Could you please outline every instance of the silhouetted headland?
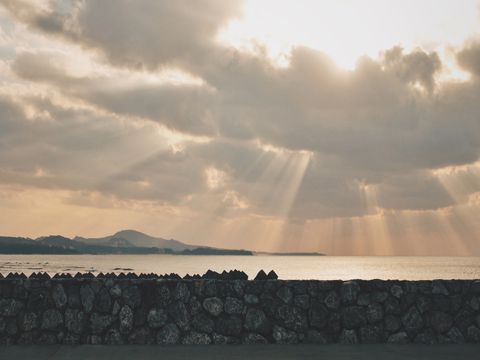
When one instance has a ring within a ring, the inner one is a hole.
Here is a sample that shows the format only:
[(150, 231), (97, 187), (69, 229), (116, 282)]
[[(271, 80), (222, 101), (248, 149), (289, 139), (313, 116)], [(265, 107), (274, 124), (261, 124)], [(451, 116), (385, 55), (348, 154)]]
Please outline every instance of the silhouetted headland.
[(250, 256), (258, 254), (267, 255), (288, 255), (311, 256), (324, 255), (319, 253), (261, 253), (243, 249), (228, 249), (188, 244), (182, 242), (174, 239), (166, 239), (158, 237), (154, 237), (134, 230), (123, 230), (112, 235), (100, 238), (92, 238), (76, 237), (72, 239), (59, 235), (53, 235), (45, 236), (34, 239), (22, 237), (14, 237), (0, 236), (0, 254), (92, 254), (135, 254), (139, 255), (148, 254), (193, 255), (231, 255)]

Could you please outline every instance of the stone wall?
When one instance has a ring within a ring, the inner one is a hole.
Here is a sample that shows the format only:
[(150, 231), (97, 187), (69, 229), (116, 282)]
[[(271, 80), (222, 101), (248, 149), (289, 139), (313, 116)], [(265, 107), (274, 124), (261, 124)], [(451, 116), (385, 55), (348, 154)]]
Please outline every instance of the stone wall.
[(104, 278), (84, 279), (10, 279), (0, 279), (0, 343), (4, 345), (13, 344), (196, 344), (309, 343), (449, 343), (480, 342), (480, 281), (288, 281), (276, 280), (256, 281), (234, 280), (178, 280)]

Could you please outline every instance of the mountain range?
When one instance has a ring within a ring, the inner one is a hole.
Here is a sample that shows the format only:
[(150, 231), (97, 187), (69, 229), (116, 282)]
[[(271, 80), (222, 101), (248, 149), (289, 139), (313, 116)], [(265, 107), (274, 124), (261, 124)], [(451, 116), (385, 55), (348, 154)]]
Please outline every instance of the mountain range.
[(19, 237), (10, 237), (0, 236), (0, 253), (7, 254), (159, 254), (202, 255), (253, 255), (252, 251), (244, 250), (234, 250), (192, 245), (181, 242), (177, 240), (155, 237), (133, 230), (122, 230), (112, 235), (99, 238), (86, 238), (78, 236), (72, 239), (58, 235), (45, 236), (34, 239)]
[(0, 254), (161, 254), (184, 255), (245, 255), (320, 256), (325, 255), (320, 253), (278, 253), (256, 252), (240, 249), (226, 249), (204, 246), (188, 244), (174, 239), (166, 239), (159, 237), (154, 237), (135, 230), (123, 230), (111, 235), (98, 238), (88, 238), (77, 236), (72, 239), (59, 235), (52, 235), (39, 237), (35, 239), (20, 237), (14, 237), (0, 236)]
[(133, 230), (122, 230), (112, 235), (100, 238), (93, 238), (75, 237), (73, 240), (92, 245), (98, 245), (118, 247), (144, 247), (167, 248), (176, 251), (182, 251), (188, 249), (194, 249), (202, 246), (191, 245), (172, 239), (167, 240), (159, 237), (155, 237)]

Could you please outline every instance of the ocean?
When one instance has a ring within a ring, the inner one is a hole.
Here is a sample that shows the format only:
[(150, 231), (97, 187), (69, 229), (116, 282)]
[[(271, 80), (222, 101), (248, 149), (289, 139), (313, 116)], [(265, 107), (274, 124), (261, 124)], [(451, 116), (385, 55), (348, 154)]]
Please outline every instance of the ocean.
[(380, 279), (421, 280), (444, 279), (480, 279), (480, 257), (370, 257), (308, 256), (192, 256), (170, 255), (0, 255), (0, 273), (23, 272), (28, 275), (34, 272), (45, 271), (51, 274), (58, 272), (66, 272), (74, 274), (78, 272), (91, 272), (95, 274), (101, 272), (169, 273), (176, 273), (182, 276), (186, 274), (202, 274), (209, 269), (220, 272), (224, 270), (238, 269), (246, 272), (251, 280), (261, 268), (268, 272), (273, 269), (281, 279), (315, 279), (319, 280)]

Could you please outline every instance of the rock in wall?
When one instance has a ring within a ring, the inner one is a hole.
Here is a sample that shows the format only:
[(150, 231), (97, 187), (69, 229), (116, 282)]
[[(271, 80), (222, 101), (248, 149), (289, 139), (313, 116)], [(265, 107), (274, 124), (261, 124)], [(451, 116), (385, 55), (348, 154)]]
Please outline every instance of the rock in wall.
[(1, 345), (18, 344), (229, 344), (288, 343), (418, 343), (422, 344), (480, 342), (480, 281), (378, 281), (316, 281), (168, 279), (88, 278), (12, 278), (0, 279), (0, 341)]

